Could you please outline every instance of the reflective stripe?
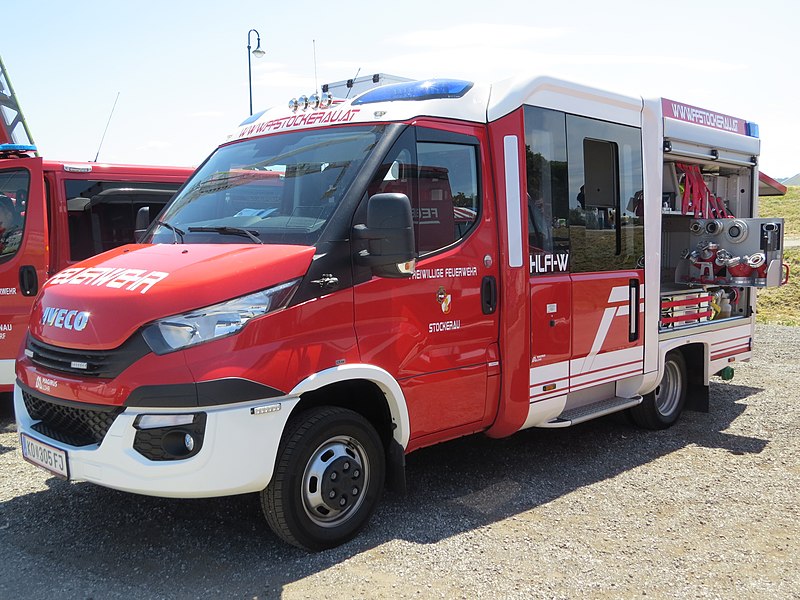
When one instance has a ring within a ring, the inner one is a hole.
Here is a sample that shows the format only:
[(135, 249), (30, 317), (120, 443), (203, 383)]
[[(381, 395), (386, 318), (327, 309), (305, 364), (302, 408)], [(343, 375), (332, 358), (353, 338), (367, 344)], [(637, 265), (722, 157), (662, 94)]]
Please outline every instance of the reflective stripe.
[(506, 208), (508, 228), (508, 255), (509, 267), (516, 268), (523, 266), (523, 251), (520, 184), (519, 179), (519, 156), (518, 137), (514, 135), (504, 136), (504, 151), (506, 198)]

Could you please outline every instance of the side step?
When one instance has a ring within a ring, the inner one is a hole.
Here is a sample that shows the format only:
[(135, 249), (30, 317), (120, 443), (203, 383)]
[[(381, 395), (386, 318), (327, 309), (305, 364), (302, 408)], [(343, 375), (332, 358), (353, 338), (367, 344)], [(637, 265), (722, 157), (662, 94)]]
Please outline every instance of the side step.
[(626, 409), (637, 405), (642, 402), (642, 396), (637, 396), (630, 398), (615, 397), (565, 411), (558, 417), (548, 422), (538, 425), (538, 427), (545, 428), (557, 428), (566, 427)]

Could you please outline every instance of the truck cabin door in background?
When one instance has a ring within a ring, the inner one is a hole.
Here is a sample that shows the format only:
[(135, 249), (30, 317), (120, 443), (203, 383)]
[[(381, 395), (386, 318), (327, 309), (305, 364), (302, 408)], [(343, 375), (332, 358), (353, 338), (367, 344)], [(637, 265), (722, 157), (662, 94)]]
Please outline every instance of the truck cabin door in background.
[(47, 275), (47, 217), (41, 158), (22, 158), (18, 159), (5, 159), (0, 162), (0, 254), (0, 392), (12, 392), (14, 380), (14, 363), (26, 331), (33, 301)]

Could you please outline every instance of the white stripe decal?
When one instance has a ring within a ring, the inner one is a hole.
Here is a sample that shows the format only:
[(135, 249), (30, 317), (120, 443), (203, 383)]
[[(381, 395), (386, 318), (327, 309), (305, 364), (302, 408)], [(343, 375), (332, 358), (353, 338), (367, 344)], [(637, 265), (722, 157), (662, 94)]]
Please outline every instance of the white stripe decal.
[(590, 351), (585, 360), (579, 374), (591, 369), (595, 358), (600, 351), (613, 321), (617, 308), (615, 307), (605, 308), (601, 322)]
[(588, 358), (579, 358), (571, 360), (571, 372), (573, 375), (590, 373), (593, 370), (601, 370), (607, 368), (611, 368), (621, 364), (631, 363), (643, 360), (644, 351), (642, 346), (638, 346), (604, 353), (597, 356), (593, 365), (593, 369), (586, 367), (586, 362)]
[(565, 387), (564, 389), (553, 390), (537, 395), (531, 395), (530, 400), (531, 402), (535, 402), (552, 398), (560, 396), (564, 396), (566, 391)]
[(733, 340), (712, 344), (711, 348), (711, 352), (716, 353), (726, 349), (730, 349), (736, 347), (742, 346), (743, 347), (749, 347), (750, 345), (749, 341), (744, 341), (740, 339)]
[(609, 304), (613, 303), (628, 302), (630, 295), (630, 288), (627, 286), (619, 286), (612, 288), (610, 294), (608, 302)]
[(745, 352), (750, 352), (751, 350), (750, 345), (743, 345), (722, 349), (714, 349), (711, 353), (711, 358), (717, 357), (720, 355), (737, 354)]
[(641, 371), (641, 361), (624, 365), (616, 366), (612, 368), (601, 370), (571, 378), (570, 384), (572, 389), (578, 386), (589, 384), (595, 381), (611, 378), (617, 379), (634, 371)]
[(592, 387), (603, 383), (607, 383), (619, 380), (631, 376), (639, 375), (642, 373), (641, 366), (636, 369), (625, 373), (621, 373), (613, 376), (605, 377), (598, 379), (579, 385), (571, 386), (570, 391), (573, 392)]
[(506, 195), (506, 211), (508, 226), (508, 253), (509, 267), (516, 268), (523, 266), (523, 242), (522, 238), (521, 199), (519, 176), (519, 155), (518, 138), (514, 135), (504, 136), (504, 152)]
[(530, 368), (530, 385), (534, 385), (557, 380), (565, 379), (569, 377), (569, 361), (563, 361), (563, 362), (537, 367)]

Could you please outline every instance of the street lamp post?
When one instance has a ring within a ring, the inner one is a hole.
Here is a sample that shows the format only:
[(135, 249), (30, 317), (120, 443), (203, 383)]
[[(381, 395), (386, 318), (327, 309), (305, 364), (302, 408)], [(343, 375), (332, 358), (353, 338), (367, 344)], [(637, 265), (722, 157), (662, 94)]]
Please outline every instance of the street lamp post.
[(252, 55), (259, 58), (265, 55), (265, 51), (260, 48), (260, 35), (258, 31), (254, 29), (248, 30), (247, 41), (248, 74), (249, 98), (249, 107), (250, 115), (254, 114), (253, 113), (252, 88), (251, 53), (251, 34), (255, 33), (257, 37), (257, 47), (252, 51)]

